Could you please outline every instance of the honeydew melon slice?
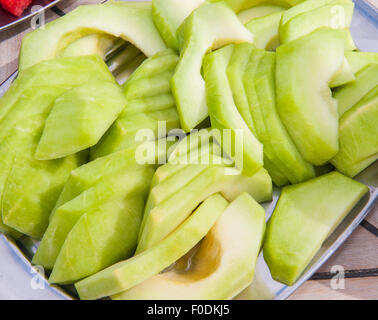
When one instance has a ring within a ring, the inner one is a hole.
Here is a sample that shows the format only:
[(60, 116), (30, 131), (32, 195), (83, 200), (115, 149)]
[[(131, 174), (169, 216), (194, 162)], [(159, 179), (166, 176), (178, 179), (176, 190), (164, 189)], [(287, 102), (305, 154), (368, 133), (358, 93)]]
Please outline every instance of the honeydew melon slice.
[[(210, 166), (170, 197), (165, 197), (161, 195), (158, 197), (164, 200), (150, 210), (148, 215), (145, 219), (144, 227), (141, 231), (140, 239), (138, 244), (137, 251), (139, 253), (149, 248), (158, 242), (163, 239), (188, 217), (191, 211), (195, 209), (202, 201), (212, 194), (219, 192), (232, 201), (229, 197), (236, 196), (243, 192), (248, 192), (258, 201), (266, 201), (271, 199), (271, 194), (272, 186), (270, 177), (265, 170), (259, 171), (254, 177), (246, 177), (242, 175), (229, 175), (231, 168), (226, 168), (222, 166)], [(160, 191), (165, 193), (165, 190)]]
[(363, 68), (356, 74), (356, 78), (354, 82), (349, 83), (339, 88), (335, 89), (333, 96), (337, 100), (338, 104), (338, 109), (340, 117), (347, 111), (357, 103), (371, 90), (378, 85), (378, 64), (369, 64)]
[[(6, 134), (7, 130), (13, 127), (16, 122), (33, 115), (48, 112), (50, 101), (69, 89), (74, 86), (80, 85), (90, 80), (97, 80), (114, 81), (114, 78), (101, 58), (92, 54), (91, 56), (69, 57), (59, 58), (43, 62), (34, 66), (18, 76), (9, 89), (0, 100), (0, 122), (1, 126), (0, 135), (0, 141)], [(45, 95), (45, 98), (40, 98), (40, 94)], [(33, 101), (33, 99), (40, 99), (40, 101)], [(18, 100), (23, 101), (17, 104)]]
[(71, 171), (83, 163), (86, 159), (85, 154), (78, 154), (57, 160), (45, 161), (38, 161), (34, 159), (34, 153), (44, 125), (44, 115), (37, 115), (18, 123), (6, 138), (1, 142), (2, 147), (0, 151), (8, 153), (6, 154), (1, 153), (2, 163), (7, 164), (1, 168), (1, 209), (3, 222), (8, 226), (32, 237), (37, 239), (41, 238), (48, 225), (49, 216)]
[[(267, 4), (271, 4), (284, 7), (286, 8), (289, 7), (294, 6), (299, 3), (303, 2), (305, 0), (225, 0), (225, 1), (234, 11), (238, 13), (238, 12), (261, 5)], [(213, 2), (224, 1), (222, 0), (210, 0)]]
[(355, 80), (355, 76), (347, 59), (344, 56), (344, 61), (342, 67), (339, 72), (335, 77), (329, 84), (331, 88), (337, 87), (351, 82)]
[(120, 87), (112, 82), (102, 81), (91, 81), (67, 91), (55, 100), (54, 104), (46, 120), (44, 129), (35, 154), (35, 158), (39, 160), (48, 160), (60, 158), (73, 154), (88, 148), (96, 144), (115, 120), (126, 104), (126, 99)]
[(87, 55), (97, 54), (103, 59), (105, 59), (106, 54), (111, 48), (115, 44), (116, 38), (109, 35), (99, 34), (91, 34), (83, 37), (73, 42), (69, 45), (62, 51), (58, 55), (58, 57), (78, 56)]
[(378, 116), (378, 84), (363, 99), (344, 114), (340, 120), (339, 138), (340, 144), (340, 151), (331, 162), (337, 169), (348, 176), (353, 177), (375, 161), (378, 157), (378, 144), (377, 140), (378, 132), (377, 126)]
[(167, 46), (174, 49), (178, 49), (179, 45), (177, 37), (177, 30), (184, 20), (190, 15), (193, 10), (197, 8), (205, 2), (205, 0), (188, 0), (184, 1), (168, 0), (152, 0), (152, 10), (153, 20), (159, 31)]
[(157, 30), (152, 20), (152, 11), (143, 7), (133, 6), (126, 2), (111, 2), (103, 4), (81, 6), (72, 11), (65, 16), (51, 22), (42, 28), (37, 29), (25, 36), (22, 42), (20, 54), (19, 70), (22, 72), (29, 67), (41, 61), (54, 58), (60, 51), (64, 49), (72, 42), (87, 35), (95, 32), (99, 32), (122, 38), (131, 43), (141, 50), (147, 56), (151, 56), (160, 51), (165, 49), (166, 47)]
[(106, 176), (93, 186), (84, 191), (71, 200), (54, 209), (54, 212), (37, 252), (33, 258), (33, 263), (43, 266), (48, 269), (52, 269), (67, 236), (72, 229), (83, 215), (98, 209), (102, 211), (101, 206), (121, 198), (145, 195), (148, 191), (154, 170), (152, 167), (148, 167), (130, 166), (130, 167), (120, 171), (110, 176)]
[[(234, 49), (232, 44), (207, 55), (204, 62), (204, 75), (206, 82), (206, 93), (212, 127), (219, 130), (222, 135), (221, 145), (231, 157), (242, 157), (242, 161), (236, 160), (236, 166), (243, 166), (242, 170), (245, 175), (251, 176), (263, 167), (263, 147), (248, 127), (236, 108), (227, 76), (226, 71)], [(231, 140), (224, 137), (225, 129), (230, 130), (231, 136)]]
[(290, 137), (280, 119), (276, 108), (275, 85), (275, 53), (265, 52), (260, 62), (253, 82), (255, 87), (258, 103), (254, 107), (260, 109), (262, 119), (265, 123), (266, 137), (261, 139), (263, 141), (265, 149), (269, 147), (272, 151), (273, 157), (275, 165), (283, 172), (290, 182), (294, 184), (313, 178), (315, 175), (314, 167), (303, 159)]
[(278, 47), (276, 55), (277, 60), (276, 73), (277, 110), (282, 121), (304, 159), (315, 165), (321, 165), (335, 156), (338, 151), (338, 119), (337, 102), (332, 97), (329, 83), (339, 71), (343, 64), (344, 56), (343, 31), (326, 28), (320, 28), (312, 33)]
[[(163, 137), (171, 130), (179, 128), (180, 124), (176, 108), (171, 108), (149, 113), (141, 113), (132, 115), (128, 117), (123, 117), (116, 120), (115, 122), (102, 138), (97, 145), (91, 148), (90, 155), (91, 159), (95, 159), (132, 146), (135, 144), (139, 144), (145, 140), (155, 140)], [(163, 125), (166, 130), (163, 130)]]
[(274, 13), (281, 12), (285, 10), (285, 8), (280, 6), (274, 5), (267, 4), (263, 5), (259, 5), (248, 9), (242, 10), (244, 11), (239, 12), (238, 16), (242, 23), (247, 24), (245, 23), (249, 22), (253, 19), (254, 19), (266, 16)]
[[(281, 22), (280, 31), (279, 29), (281, 43), (287, 43), (312, 32), (313, 31), (321, 27), (329, 27), (335, 29), (339, 29), (343, 30), (349, 28), (352, 18), (354, 7), (353, 1), (347, 0), (334, 0), (322, 6), (301, 12), (301, 13), (284, 22), (286, 16), (291, 9), (283, 13), (283, 17)], [(305, 6), (306, 2), (305, 2), (300, 5)]]
[(263, 17), (257, 18), (252, 20), (246, 24), (246, 28), (253, 34), (254, 38), (254, 45), (258, 48), (260, 48), (272, 51), (276, 49), (280, 45), (279, 34), (279, 26), (283, 12), (276, 12)]
[(250, 55), (254, 47), (254, 46), (248, 43), (243, 43), (234, 45), (234, 49), (229, 63), (227, 69), (227, 75), (235, 104), (239, 112), (248, 126), (251, 132), (255, 134), (255, 128), (253, 120), (251, 115), (248, 101), (246, 93), (244, 88), (242, 75), (243, 75), (247, 67), (249, 60)]
[(200, 244), (194, 254), (189, 254), (180, 259), (171, 270), (157, 275), (126, 291), (111, 297), (116, 300), (143, 299), (168, 299), (172, 300), (179, 299), (231, 299), (240, 292), (252, 282), (257, 258), (259, 253), (265, 229), (265, 210), (247, 194), (242, 194), (230, 204), (222, 215)]
[(118, 199), (104, 204), (84, 214), (77, 222), (70, 232), (64, 242), (49, 279), (49, 283), (71, 283), (91, 275), (122, 260), (129, 258), (134, 252), (137, 242), (137, 237), (143, 213), (144, 201), (142, 197), (133, 197), (135, 198)]
[(359, 52), (350, 51), (346, 52), (345, 51), (345, 56), (350, 66), (352, 72), (356, 74), (357, 73), (362, 69), (369, 64), (375, 63), (378, 64), (378, 53), (374, 52)]
[(95, 299), (116, 294), (124, 291), (139, 284), (162, 271), (183, 256), (197, 244), (209, 231), (227, 207), (228, 203), (225, 199), (218, 194), (216, 194), (205, 200), (191, 216), (165, 239), (150, 249), (127, 260), (118, 263), (106, 269), (75, 284), (76, 289), (81, 299)]
[(300, 184), (284, 188), (272, 216), (268, 222), (264, 246), (264, 258), (268, 265), (273, 278), (288, 285), (293, 285), (312, 259), (326, 239), (368, 190), (366, 186), (337, 172), (333, 172)]
[(215, 49), (229, 43), (252, 42), (253, 40), (252, 36), (239, 20), (233, 11), (225, 3), (209, 3), (195, 9), (179, 28), (178, 33), (180, 48), (181, 58), (178, 64), (171, 82), (172, 91), (176, 101), (182, 127), (184, 131), (188, 132), (207, 118), (208, 114), (205, 90), (205, 82), (201, 75), (201, 69), (203, 58), (208, 51)]

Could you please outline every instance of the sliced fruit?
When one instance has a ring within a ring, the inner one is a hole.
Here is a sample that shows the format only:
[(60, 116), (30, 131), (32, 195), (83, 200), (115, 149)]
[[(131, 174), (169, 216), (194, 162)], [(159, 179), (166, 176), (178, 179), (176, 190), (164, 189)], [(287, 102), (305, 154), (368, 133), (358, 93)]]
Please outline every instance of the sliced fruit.
[(329, 84), (330, 87), (332, 88), (340, 86), (351, 82), (355, 80), (355, 76), (347, 59), (344, 56), (344, 61), (342, 67)]
[(378, 85), (378, 64), (370, 64), (363, 68), (356, 74), (356, 78), (354, 82), (349, 83), (339, 88), (335, 89), (333, 96), (337, 100), (338, 104), (338, 109), (340, 117), (357, 103), (371, 90)]
[(176, 262), (172, 269), (157, 275), (126, 291), (111, 297), (116, 300), (163, 299), (175, 300), (190, 299), (224, 300), (233, 298), (252, 282), (257, 258), (260, 250), (265, 229), (265, 211), (249, 194), (244, 193), (231, 203), (193, 253), (189, 253)]
[(190, 15), (193, 10), (197, 8), (205, 2), (205, 0), (188, 0), (184, 1), (168, 0), (152, 0), (152, 8), (153, 20), (161, 35), (168, 47), (175, 49), (178, 49), (179, 47), (177, 36), (177, 30), (184, 20)]
[(143, 197), (133, 197), (135, 198), (118, 199), (104, 204), (99, 207), (85, 213), (77, 222), (68, 235), (60, 252), (55, 264), (49, 280), (50, 283), (71, 283), (91, 275), (122, 260), (129, 258), (134, 252), (137, 242), (137, 237), (143, 213), (144, 201)]
[(140, 65), (145, 61), (146, 57), (143, 53), (141, 53), (129, 64), (125, 66), (121, 66), (117, 71), (116, 69), (115, 75), (117, 82), (121, 85), (125, 84), (126, 82)]
[(137, 132), (142, 133), (148, 130), (153, 140), (161, 137), (159, 133), (159, 121), (165, 121), (166, 131), (160, 134), (166, 135), (168, 131), (180, 127), (178, 115), (175, 106), (174, 99), (171, 92), (170, 83), (174, 69), (179, 59), (177, 54), (173, 50), (170, 49), (160, 52), (142, 63), (135, 71), (124, 85), (124, 93), (127, 100), (127, 104), (116, 121), (110, 128), (96, 146), (91, 149), (91, 159), (97, 158), (133, 145), (139, 142), (135, 140)]
[(32, 237), (37, 239), (41, 238), (48, 225), (49, 216), (71, 171), (83, 163), (87, 159), (84, 154), (73, 155), (59, 160), (43, 161), (38, 161), (34, 159), (34, 153), (44, 125), (44, 116), (38, 115), (18, 123), (6, 138), (1, 143), (0, 157), (2, 158), (2, 163), (7, 165), (1, 168), (1, 191), (2, 199), (1, 204), (2, 220), (8, 226)]
[(116, 39), (114, 36), (106, 35), (95, 33), (96, 34), (91, 34), (83, 37), (73, 42), (69, 45), (62, 51), (58, 55), (59, 57), (78, 56), (95, 54), (99, 55), (103, 59), (105, 59), (106, 54), (115, 43)]
[[(46, 120), (44, 129), (35, 154), (36, 159), (41, 160), (47, 160), (61, 158), (78, 152), (88, 148), (96, 144), (115, 120), (126, 104), (126, 99), (120, 87), (112, 82), (100, 81), (91, 81), (67, 91), (55, 100), (54, 104)], [(66, 124), (70, 124), (68, 128)]]
[[(313, 31), (321, 27), (329, 27), (335, 29), (341, 29), (341, 30), (349, 28), (352, 18), (354, 6), (353, 2), (349, 0), (335, 0), (329, 2), (325, 5), (309, 10), (303, 11), (288, 20), (284, 18), (281, 22), (280, 31), (280, 39), (281, 43), (287, 43), (312, 32)], [(306, 2), (320, 2), (317, 0), (312, 0), (301, 3), (299, 6), (306, 6)], [(289, 11), (295, 9), (290, 9), (284, 13), (283, 16), (288, 15)], [(286, 20), (286, 22), (282, 21)]]
[(275, 53), (267, 52), (255, 48), (251, 53), (250, 63), (248, 68), (244, 75), (244, 82), (249, 100), (251, 111), (257, 130), (257, 135), (264, 146), (264, 151), (266, 156), (284, 176), (288, 178), (291, 183), (296, 183), (304, 181), (314, 177), (315, 173), (313, 166), (304, 160), (290, 137), (280, 119), (276, 108), (275, 85)]
[(205, 82), (201, 75), (202, 60), (207, 52), (229, 43), (252, 42), (252, 36), (239, 20), (233, 11), (225, 3), (217, 3), (213, 4), (206, 4), (194, 10), (192, 14), (185, 20), (178, 30), (178, 34), (180, 46), (181, 58), (171, 82), (172, 91), (176, 101), (182, 127), (184, 131), (188, 132), (207, 118), (208, 112), (206, 103)]
[(252, 44), (247, 43), (235, 44), (231, 58), (227, 67), (227, 75), (229, 83), (233, 96), (234, 101), (237, 108), (240, 114), (249, 128), (252, 133), (255, 134), (255, 129), (252, 117), (249, 109), (249, 105), (246, 93), (244, 88), (242, 75), (243, 75), (247, 67), (249, 60), (250, 55), (254, 47)]
[[(235, 12), (240, 12), (240, 11), (260, 5), (265, 4), (272, 4), (284, 7), (288, 7), (293, 6), (299, 3), (305, 1), (303, 0), (225, 0), (226, 3), (231, 7), (232, 7)], [(213, 2), (224, 1), (222, 0), (210, 0)]]
[[(176, 193), (172, 194), (173, 187), (167, 189), (159, 188), (160, 194), (154, 193), (155, 199), (164, 199), (158, 203), (146, 214), (144, 227), (141, 231), (140, 240), (138, 244), (137, 252), (139, 253), (151, 247), (164, 238), (180, 225), (197, 206), (205, 199), (213, 193), (220, 192), (230, 200), (234, 200), (230, 196), (235, 197), (244, 192), (248, 192), (258, 201), (265, 201), (271, 199), (271, 193), (272, 187), (270, 178), (265, 170), (258, 172), (254, 177), (248, 177), (241, 175), (230, 175), (229, 169), (222, 166), (210, 166), (189, 182), (180, 189), (177, 186)], [(179, 185), (180, 181), (175, 183)]]
[(263, 17), (257, 18), (252, 20), (246, 24), (246, 28), (253, 34), (254, 38), (254, 45), (258, 48), (274, 51), (278, 47), (280, 43), (279, 36), (279, 27), (282, 15), (282, 12), (276, 12)]
[(138, 48), (147, 56), (151, 56), (160, 51), (166, 48), (164, 42), (161, 38), (158, 31), (152, 21), (152, 10), (144, 7), (140, 7), (120, 2), (111, 2), (104, 4), (80, 6), (76, 9), (62, 17), (49, 23), (42, 28), (37, 29), (25, 36), (21, 46), (19, 68), (21, 72), (31, 66), (41, 61), (54, 58), (60, 51), (65, 49), (69, 44), (80, 38), (89, 34), (99, 32), (122, 38), (130, 42)]
[[(161, 138), (167, 134), (171, 130), (179, 127), (180, 123), (176, 108), (170, 108), (164, 110), (147, 113), (141, 113), (119, 118), (115, 122), (102, 138), (98, 144), (91, 149), (91, 159), (95, 159), (140, 143), (146, 140), (153, 140)], [(161, 130), (161, 124), (165, 126), (166, 130)]]
[[(96, 211), (100, 206), (118, 199), (124, 199), (128, 196), (141, 196), (145, 195), (149, 188), (154, 170), (154, 166), (141, 166), (136, 161), (135, 155), (137, 147), (111, 154), (106, 157), (100, 158), (74, 170), (66, 183), (50, 219), (50, 223), (37, 251), (33, 259), (33, 263), (41, 265), (48, 269), (52, 269), (55, 263), (56, 259), (65, 240), (70, 231), (81, 217), (88, 212)], [(151, 162), (156, 161), (164, 153), (166, 153), (166, 146), (160, 147), (158, 142), (148, 142), (149, 148), (154, 148), (153, 158)]]
[(91, 56), (69, 57), (55, 59), (43, 62), (34, 66), (18, 76), (9, 89), (0, 100), (0, 122), (1, 126), (0, 133), (0, 140), (4, 137), (9, 129), (13, 127), (15, 123), (19, 121), (35, 114), (48, 113), (54, 99), (67, 90), (75, 86), (83, 84), (90, 80), (95, 80), (114, 81), (114, 78), (103, 61), (97, 56)]
[(374, 52), (356, 52), (353, 51), (349, 52), (345, 52), (345, 56), (350, 66), (352, 72), (356, 74), (358, 72), (363, 68), (369, 64), (375, 63), (378, 64), (378, 53)]
[(260, 5), (247, 9), (243, 10), (239, 12), (238, 16), (242, 23), (246, 24), (246, 23), (252, 21), (250, 20), (273, 14), (274, 13), (281, 12), (285, 10), (285, 8), (280, 6), (268, 4), (264, 4), (266, 5)]
[(353, 177), (374, 162), (378, 157), (378, 143), (377, 139), (378, 133), (377, 123), (378, 119), (378, 85), (373, 89), (358, 103), (344, 114), (340, 120), (339, 138), (340, 144), (340, 151), (331, 162), (337, 169), (348, 176)]
[(272, 216), (268, 222), (264, 246), (264, 257), (269, 267), (273, 278), (288, 285), (293, 285), (318, 251), (326, 239), (368, 190), (366, 186), (337, 172), (333, 172), (328, 174), (294, 186), (285, 187), (282, 192)]
[(75, 284), (77, 290), (81, 299), (95, 299), (116, 294), (124, 291), (134, 286), (139, 284), (162, 271), (183, 256), (199, 242), (209, 231), (226, 208), (228, 203), (224, 198), (217, 194), (205, 200), (191, 216), (165, 239), (144, 253), (135, 256), (127, 260), (116, 264), (106, 269)]
[[(212, 127), (219, 130), (222, 136), (221, 144), (229, 156), (237, 159), (236, 164), (246, 175), (251, 176), (263, 167), (263, 147), (248, 127), (236, 108), (226, 72), (230, 60), (234, 49), (232, 44), (207, 55), (204, 61), (204, 76), (206, 83), (206, 93)], [(228, 129), (232, 139), (226, 139), (225, 134)], [(241, 161), (237, 160), (242, 157)]]
[(334, 30), (327, 28), (321, 28), (309, 34), (281, 46), (277, 49), (276, 85), (277, 101), (277, 109), (281, 119), (303, 157), (307, 161), (315, 165), (322, 165), (336, 155), (338, 151), (338, 120), (337, 103), (332, 97), (329, 83), (342, 68), (344, 57), (343, 32), (339, 30)]

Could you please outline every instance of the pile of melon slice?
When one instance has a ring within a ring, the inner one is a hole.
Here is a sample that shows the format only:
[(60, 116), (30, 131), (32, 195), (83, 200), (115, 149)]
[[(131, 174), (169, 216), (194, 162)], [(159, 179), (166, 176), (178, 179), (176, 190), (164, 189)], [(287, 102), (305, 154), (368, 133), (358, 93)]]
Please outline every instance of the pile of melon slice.
[[(368, 191), (368, 187), (352, 179), (378, 159), (378, 53), (358, 52), (349, 30), (354, 6), (352, 0), (233, 0), (215, 1), (193, 0), (154, 0), (150, 2), (112, 2), (96, 5), (85, 5), (25, 36), (22, 42), (18, 77), (0, 100), (0, 231), (16, 239), (25, 236), (41, 240), (32, 262), (48, 270), (50, 284), (74, 284), (80, 299), (233, 299), (253, 282), (256, 262), (261, 250), (274, 279), (291, 286), (296, 282), (328, 236)], [(283, 188), (274, 213), (266, 224), (265, 211), (259, 203), (271, 201), (273, 185)]]

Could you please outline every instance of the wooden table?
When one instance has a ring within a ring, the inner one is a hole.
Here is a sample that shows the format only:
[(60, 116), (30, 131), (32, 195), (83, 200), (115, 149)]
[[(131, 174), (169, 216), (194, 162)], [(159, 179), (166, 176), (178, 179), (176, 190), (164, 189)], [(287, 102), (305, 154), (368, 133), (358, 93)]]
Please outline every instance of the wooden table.
[[(366, 220), (362, 223), (345, 243), (314, 276), (311, 280), (307, 281), (304, 285), (291, 296), (290, 299), (378, 299), (378, 205), (376, 205)], [(7, 79), (17, 68), (17, 58), (21, 40), (25, 33), (30, 32), (30, 23), (26, 22), (7, 31), (0, 33), (0, 83)], [(63, 0), (55, 9), (51, 9), (46, 12), (46, 21), (56, 19), (61, 11), (68, 12), (80, 4), (95, 3), (103, 2), (98, 0), (87, 0), (81, 1)], [(331, 272), (333, 266), (342, 266), (345, 271), (345, 288), (337, 290), (331, 288), (331, 280), (334, 275)]]

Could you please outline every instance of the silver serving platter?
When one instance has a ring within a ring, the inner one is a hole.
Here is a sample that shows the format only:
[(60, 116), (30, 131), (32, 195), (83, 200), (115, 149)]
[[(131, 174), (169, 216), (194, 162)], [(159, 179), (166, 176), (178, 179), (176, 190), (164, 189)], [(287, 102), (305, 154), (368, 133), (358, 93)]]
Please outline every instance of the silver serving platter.
[[(292, 286), (286, 286), (272, 279), (268, 268), (261, 253), (256, 267), (255, 278), (252, 285), (242, 292), (236, 299), (271, 299), (282, 300), (287, 298), (319, 269), (334, 253), (352, 233), (364, 219), (372, 208), (378, 197), (378, 160), (355, 178), (369, 187), (369, 193), (361, 200), (323, 244), (321, 248), (297, 282)], [(31, 265), (31, 258), (39, 243), (25, 236), (16, 242), (4, 235), (0, 235), (0, 299), (52, 300), (63, 299), (67, 300), (76, 298), (75, 291), (69, 286), (64, 287), (49, 285), (42, 269)], [(378, 52), (378, 12), (362, 0), (356, 0), (356, 7), (351, 29), (354, 40), (361, 51), (371, 51)], [(274, 191), (273, 201), (264, 204), (268, 220), (273, 211), (281, 191), (277, 187)], [(0, 97), (7, 90), (16, 76), (15, 72), (11, 77), (0, 86)]]

